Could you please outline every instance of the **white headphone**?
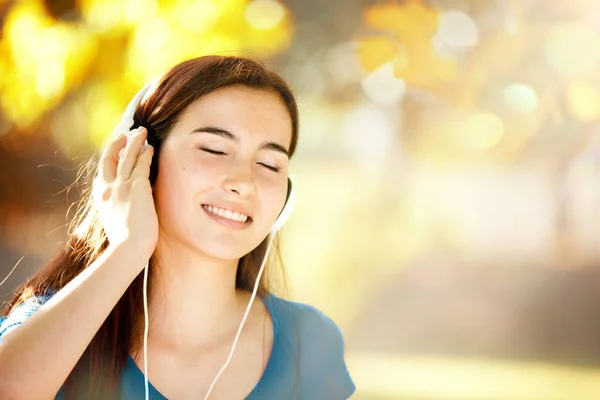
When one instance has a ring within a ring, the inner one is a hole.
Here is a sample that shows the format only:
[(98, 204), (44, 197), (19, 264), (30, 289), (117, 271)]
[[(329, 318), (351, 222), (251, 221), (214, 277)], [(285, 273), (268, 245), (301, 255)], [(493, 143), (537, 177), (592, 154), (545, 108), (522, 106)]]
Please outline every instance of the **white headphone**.
[[(204, 397), (204, 400), (208, 398), (214, 387), (231, 360), (240, 335), (256, 296), (260, 280), (267, 260), (270, 252), (275, 233), (281, 229), (288, 219), (292, 212), (296, 201), (296, 194), (294, 188), (294, 179), (290, 174), (288, 177), (288, 187), (286, 201), (283, 208), (270, 231), (267, 248), (256, 279), (252, 294), (235, 337), (228, 357), (214, 379)], [(156, 87), (157, 80), (145, 86), (132, 98), (125, 111), (120, 122), (113, 131), (113, 135), (125, 134), (128, 142), (132, 139), (134, 132), (130, 130), (134, 123), (134, 114), (137, 108), (144, 98), (151, 93), (150, 89)], [(148, 262), (144, 270), (143, 294), (145, 323), (143, 347), (144, 357), (145, 400), (149, 400), (148, 375), (147, 352), (148, 326), (148, 309), (147, 292), (148, 270)], [(148, 145), (147, 139), (145, 145)]]

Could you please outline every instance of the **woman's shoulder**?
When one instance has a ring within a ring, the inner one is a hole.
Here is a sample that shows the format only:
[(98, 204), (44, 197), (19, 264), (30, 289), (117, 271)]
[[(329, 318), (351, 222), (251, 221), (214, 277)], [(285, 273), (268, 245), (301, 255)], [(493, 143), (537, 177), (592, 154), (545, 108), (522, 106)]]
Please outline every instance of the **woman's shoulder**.
[(283, 342), (294, 347), (298, 346), (304, 361), (308, 362), (312, 360), (328, 357), (343, 358), (345, 342), (342, 332), (336, 323), (328, 316), (316, 307), (308, 304), (287, 300), (271, 295), (267, 305), (272, 315), (278, 338)]
[(276, 325), (286, 325), (281, 328), (293, 326), (302, 335), (316, 335), (320, 336), (326, 334), (341, 338), (342, 334), (338, 326), (330, 317), (314, 306), (304, 303), (284, 299), (273, 294), (270, 294), (266, 302)]
[(355, 387), (345, 363), (345, 342), (342, 332), (336, 323), (322, 311), (311, 305), (283, 299), (271, 294), (265, 301), (272, 315), (275, 326), (277, 330), (278, 343), (287, 349), (286, 353), (291, 363), (299, 368), (303, 383), (303, 398), (317, 398), (346, 399), (354, 392)]

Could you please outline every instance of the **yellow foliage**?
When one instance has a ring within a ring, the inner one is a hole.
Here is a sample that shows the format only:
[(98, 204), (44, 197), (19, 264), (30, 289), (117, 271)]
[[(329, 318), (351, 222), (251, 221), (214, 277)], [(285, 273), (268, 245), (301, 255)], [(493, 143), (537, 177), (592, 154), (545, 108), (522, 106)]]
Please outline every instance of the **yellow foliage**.
[(382, 65), (398, 56), (400, 52), (397, 44), (388, 38), (380, 37), (373, 37), (361, 40), (359, 44), (358, 53), (359, 58), (363, 67), (370, 73)]
[(394, 2), (372, 6), (365, 11), (364, 20), (367, 26), (377, 29), (394, 32), (400, 38), (407, 40), (419, 36), (430, 38), (436, 32), (438, 25), (438, 14), (435, 9), (428, 6), (421, 0), (407, 0), (400, 4)]
[[(241, 54), (262, 58), (273, 56), (289, 47), (293, 29), (292, 17), (283, 4), (274, 0), (262, 0), (258, 3), (247, 0), (185, 0), (148, 2), (139, 0), (82, 0), (77, 3), (83, 19), (78, 22), (57, 21), (48, 15), (40, 0), (24, 0), (11, 7), (6, 17), (0, 42), (0, 106), (2, 113), (24, 133), (34, 133), (34, 128), (46, 114), (55, 112), (55, 108), (64, 101), (66, 94), (77, 95), (83, 93), (82, 98), (93, 99), (94, 107), (85, 107), (87, 126), (87, 143), (100, 143), (111, 134), (113, 125), (117, 122), (121, 109), (144, 83), (155, 78), (180, 61), (208, 54), (234, 55)], [(55, 132), (47, 132), (55, 138), (63, 136)], [(84, 150), (73, 147), (70, 151)]]
[(371, 72), (386, 63), (390, 62), (394, 65), (395, 75), (405, 80), (407, 84), (419, 87), (429, 88), (439, 83), (450, 82), (455, 79), (458, 71), (458, 64), (452, 59), (442, 57), (435, 53), (432, 40), (437, 30), (439, 17), (436, 10), (428, 6), (422, 0), (408, 0), (400, 4), (395, 2), (372, 6), (367, 9), (364, 14), (365, 24), (370, 28), (384, 31), (391, 36), (382, 36), (359, 39), (358, 56), (361, 63), (367, 72)]

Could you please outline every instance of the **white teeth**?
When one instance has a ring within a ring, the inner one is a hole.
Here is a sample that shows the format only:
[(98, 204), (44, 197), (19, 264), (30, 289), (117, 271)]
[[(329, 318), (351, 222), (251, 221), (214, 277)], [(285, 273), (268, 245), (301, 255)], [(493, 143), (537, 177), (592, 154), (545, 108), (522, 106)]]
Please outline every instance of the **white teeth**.
[(203, 208), (212, 213), (231, 220), (238, 221), (243, 223), (247, 221), (248, 217), (247, 215), (237, 212), (233, 212), (230, 210), (222, 209), (208, 205), (203, 205)]

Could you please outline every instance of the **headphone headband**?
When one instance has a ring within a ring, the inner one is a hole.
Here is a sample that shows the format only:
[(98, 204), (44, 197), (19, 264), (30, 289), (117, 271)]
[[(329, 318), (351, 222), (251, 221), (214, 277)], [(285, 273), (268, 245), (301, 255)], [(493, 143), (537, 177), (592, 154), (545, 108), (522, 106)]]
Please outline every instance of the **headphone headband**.
[(113, 135), (117, 136), (123, 133), (127, 134), (131, 128), (134, 124), (134, 115), (137, 108), (148, 91), (155, 85), (156, 81), (146, 84), (141, 90), (139, 90), (136, 94), (131, 100), (127, 106), (121, 120), (118, 124), (113, 131)]

